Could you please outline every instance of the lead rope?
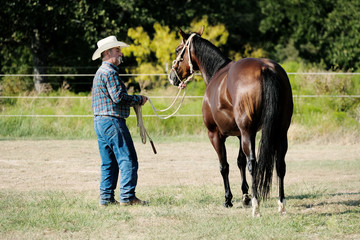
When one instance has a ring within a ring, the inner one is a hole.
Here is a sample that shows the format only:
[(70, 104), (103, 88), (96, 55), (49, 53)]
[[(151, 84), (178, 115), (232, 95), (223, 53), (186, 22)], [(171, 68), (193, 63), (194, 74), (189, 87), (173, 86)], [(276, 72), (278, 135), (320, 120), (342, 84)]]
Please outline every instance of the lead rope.
[[(137, 126), (139, 129), (141, 139), (143, 144), (146, 144), (147, 138), (148, 137), (152, 147), (154, 154), (158, 154), (154, 144), (145, 127), (143, 121), (142, 110), (142, 106), (140, 105), (135, 105), (137, 106), (133, 106), (137, 119)], [(167, 119), (171, 117), (177, 113), (181, 106), (184, 100), (186, 92), (186, 88), (184, 89), (184, 93), (183, 95), (180, 103), (176, 110), (171, 114), (167, 116), (163, 117), (156, 112), (163, 112), (168, 110), (174, 105), (180, 94), (181, 90), (180, 88), (177, 95), (171, 104), (168, 108), (160, 110), (155, 107), (152, 102), (150, 98), (148, 98), (148, 100), (152, 108), (154, 113), (158, 118), (163, 119)]]
[(168, 108), (160, 110), (155, 107), (150, 98), (148, 98), (148, 100), (152, 108), (154, 113), (158, 118), (163, 119), (167, 119), (173, 116), (177, 113), (181, 106), (184, 100), (186, 92), (186, 89), (184, 89), (184, 92), (181, 100), (179, 105), (173, 113), (164, 117), (158, 114), (158, 112), (164, 112), (170, 109), (174, 105), (180, 94), (181, 90), (180, 88), (179, 91), (177, 95), (174, 99), (172, 103)]
[[(158, 154), (154, 144), (145, 127), (143, 121), (142, 110), (142, 106), (140, 105), (135, 105), (137, 106), (133, 106), (137, 119), (137, 126), (139, 129), (141, 139), (143, 144), (146, 144), (147, 138), (149, 138), (154, 154)], [(157, 112), (163, 112), (169, 110), (174, 104), (180, 95), (181, 89), (179, 89), (177, 96), (176, 96), (171, 104), (168, 108), (160, 110), (155, 108), (150, 98), (147, 99), (152, 107), (153, 111), (157, 117), (161, 119), (165, 119), (169, 118), (177, 113), (177, 112), (180, 108), (184, 100), (186, 92), (185, 88), (184, 93), (180, 103), (177, 109), (171, 114), (165, 117), (160, 116)]]
[(142, 109), (141, 105), (137, 105), (133, 107), (136, 114), (137, 120), (137, 127), (139, 128), (140, 134), (141, 139), (143, 144), (146, 144), (147, 137), (148, 137), (153, 150), (154, 154), (157, 154), (157, 151), (153, 142), (151, 138), (146, 130), (146, 129), (143, 123), (142, 113)]

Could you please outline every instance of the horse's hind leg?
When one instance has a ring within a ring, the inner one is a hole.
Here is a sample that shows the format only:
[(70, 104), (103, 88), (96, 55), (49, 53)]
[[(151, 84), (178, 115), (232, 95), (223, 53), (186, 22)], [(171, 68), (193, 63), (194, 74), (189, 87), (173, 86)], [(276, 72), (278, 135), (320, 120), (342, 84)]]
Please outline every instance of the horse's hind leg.
[(247, 157), (248, 161), (248, 169), (252, 177), (252, 191), (253, 195), (252, 202), (252, 215), (255, 217), (260, 216), (259, 205), (257, 188), (256, 175), (257, 164), (256, 160), (255, 149), (255, 142), (256, 132), (252, 133), (249, 131), (242, 130), (241, 133), (241, 138), (242, 148), (244, 153)]
[(217, 152), (220, 164), (220, 171), (223, 179), (225, 191), (225, 199), (224, 206), (227, 207), (232, 207), (233, 205), (231, 201), (232, 201), (233, 196), (231, 192), (229, 180), (229, 165), (227, 161), (225, 142), (226, 138), (223, 136), (217, 131), (209, 131), (208, 134), (210, 140), (216, 152)]
[(286, 212), (285, 207), (286, 201), (284, 191), (284, 177), (286, 172), (286, 168), (285, 157), (288, 147), (287, 138), (286, 134), (280, 141), (278, 148), (277, 155), (278, 153), (276, 164), (276, 168), (278, 177), (279, 185), (279, 198), (278, 200), (279, 210), (278, 210), (280, 214), (285, 214)]
[(242, 150), (241, 143), (241, 137), (239, 137), (240, 143), (239, 154), (237, 160), (238, 168), (239, 166), (242, 182), (242, 183), (241, 187), (243, 195), (242, 200), (243, 204), (245, 207), (249, 207), (250, 206), (251, 198), (248, 192), (249, 187), (246, 178), (246, 157)]

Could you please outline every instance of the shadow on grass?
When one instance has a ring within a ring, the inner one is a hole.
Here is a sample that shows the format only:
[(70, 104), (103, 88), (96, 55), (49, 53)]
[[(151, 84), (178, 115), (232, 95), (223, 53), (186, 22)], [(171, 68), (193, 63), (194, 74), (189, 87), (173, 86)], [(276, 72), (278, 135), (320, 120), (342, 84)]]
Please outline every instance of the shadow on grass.
[[(288, 199), (305, 200), (307, 199), (312, 201), (302, 201), (297, 203), (298, 207), (304, 208), (306, 210), (314, 210), (310, 213), (315, 213), (321, 216), (327, 216), (349, 214), (355, 214), (355, 215), (360, 213), (360, 205), (360, 198), (354, 199), (348, 199), (353, 198), (360, 195), (360, 192), (352, 192), (348, 193), (340, 192), (342, 193), (320, 194), (322, 195), (314, 194), (304, 194), (292, 196), (289, 196)], [(321, 197), (323, 199), (318, 199)]]

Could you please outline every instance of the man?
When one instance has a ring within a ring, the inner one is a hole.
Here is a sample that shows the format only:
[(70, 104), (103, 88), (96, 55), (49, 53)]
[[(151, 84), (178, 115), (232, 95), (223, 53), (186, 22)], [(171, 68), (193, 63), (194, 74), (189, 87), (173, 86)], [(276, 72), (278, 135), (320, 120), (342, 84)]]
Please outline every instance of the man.
[(120, 205), (124, 205), (145, 204), (146, 202), (139, 200), (135, 195), (135, 190), (137, 183), (138, 160), (132, 139), (126, 124), (126, 118), (130, 115), (130, 106), (143, 105), (147, 102), (147, 97), (140, 95), (128, 95), (126, 87), (118, 75), (118, 65), (121, 64), (123, 55), (120, 49), (130, 46), (117, 40), (115, 36), (110, 36), (97, 42), (98, 49), (93, 53), (92, 60), (101, 57), (102, 63), (93, 80), (92, 99), (92, 106), (94, 117), (94, 128), (97, 135), (99, 150), (102, 162), (101, 167), (100, 196), (100, 206), (106, 206), (110, 204), (119, 204), (114, 198), (114, 191), (116, 187), (120, 170)]

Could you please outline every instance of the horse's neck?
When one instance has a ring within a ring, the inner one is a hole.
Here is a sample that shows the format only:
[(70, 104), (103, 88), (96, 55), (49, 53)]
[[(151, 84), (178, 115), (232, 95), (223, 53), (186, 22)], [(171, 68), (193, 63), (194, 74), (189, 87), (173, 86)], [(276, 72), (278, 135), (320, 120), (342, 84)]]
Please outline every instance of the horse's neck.
[(218, 73), (225, 71), (228, 71), (229, 66), (232, 61), (231, 60), (227, 61), (226, 61), (221, 64), (217, 65), (218, 66), (211, 69), (203, 67), (199, 67), (203, 78), (206, 85), (208, 85), (212, 79), (218, 75)]
[(207, 85), (213, 80), (211, 79), (215, 79), (225, 74), (227, 74), (231, 66), (234, 62), (235, 61), (229, 61), (231, 62), (227, 62), (216, 71), (213, 76), (210, 76), (212, 77), (207, 80), (209, 81), (205, 81), (205, 78), (204, 80), (206, 85)]
[(221, 69), (228, 65), (231, 61), (231, 60), (224, 55), (222, 54), (220, 50), (216, 51), (214, 51), (215, 46), (208, 45), (209, 50), (203, 49), (202, 54), (201, 52), (201, 57), (198, 57), (197, 62), (201, 73), (206, 85), (208, 85), (215, 74)]

